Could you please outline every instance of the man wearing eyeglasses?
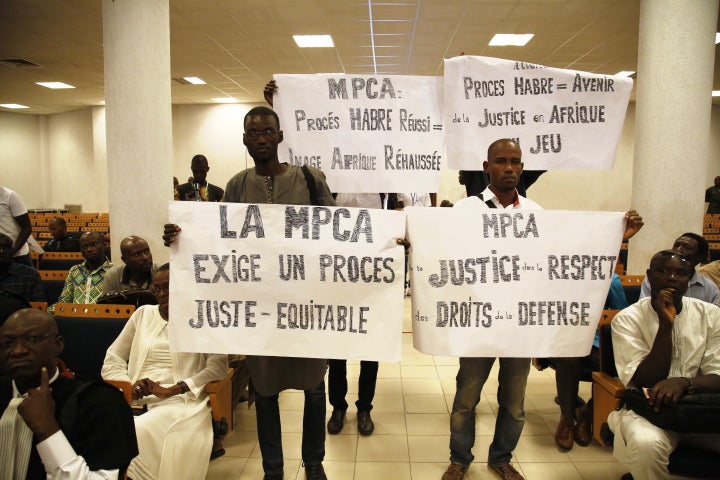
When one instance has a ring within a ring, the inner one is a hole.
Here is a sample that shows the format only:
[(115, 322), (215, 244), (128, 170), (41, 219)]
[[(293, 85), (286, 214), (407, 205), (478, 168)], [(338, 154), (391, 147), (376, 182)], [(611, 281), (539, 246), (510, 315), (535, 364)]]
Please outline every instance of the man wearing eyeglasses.
[[(612, 337), (615, 362), (620, 380), (628, 388), (647, 389), (650, 404), (657, 410), (676, 403), (685, 394), (720, 392), (720, 309), (709, 303), (685, 295), (694, 270), (693, 262), (674, 250), (665, 250), (654, 255), (647, 272), (650, 289), (650, 295), (618, 313), (612, 321)], [(670, 454), (681, 444), (685, 442), (702, 445), (704, 449), (720, 452), (720, 434), (683, 434), (659, 428), (637, 413), (624, 407), (611, 413), (608, 418), (608, 425), (614, 433), (614, 457), (632, 470), (623, 479), (670, 479), (667, 468)]]
[(116, 389), (102, 382), (86, 382), (61, 375), (56, 359), (63, 349), (64, 342), (51, 315), (41, 311), (27, 308), (18, 311), (11, 315), (0, 328), (0, 369), (10, 377), (0, 377), (0, 465), (0, 479), (30, 479), (63, 478), (83, 479), (98, 478), (121, 478), (131, 459), (138, 454), (132, 414), (121, 393)]
[[(325, 425), (326, 403), (324, 378), (328, 363), (324, 359), (254, 356), (247, 356), (246, 360), (255, 394), (256, 413), (259, 443), (263, 460), (264, 480), (281, 480), (283, 476), (283, 457), (278, 396), (281, 391), (289, 389), (303, 390), (305, 394), (302, 447), (302, 456), (307, 480), (327, 480), (322, 463), (325, 452)], [(235, 175), (227, 184), (223, 201), (262, 204), (321, 205), (334, 207), (335, 203), (322, 172), (310, 166), (301, 167), (278, 162), (278, 146), (284, 139), (277, 114), (267, 107), (255, 107), (245, 115), (243, 141), (255, 164), (254, 168), (247, 169)], [(180, 230), (177, 225), (167, 224), (163, 236), (166, 245), (173, 243)]]

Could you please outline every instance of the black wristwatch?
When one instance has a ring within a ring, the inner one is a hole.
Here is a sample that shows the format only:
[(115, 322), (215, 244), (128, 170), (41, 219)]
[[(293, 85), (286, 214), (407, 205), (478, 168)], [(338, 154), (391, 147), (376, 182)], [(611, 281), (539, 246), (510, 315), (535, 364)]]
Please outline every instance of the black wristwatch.
[(687, 396), (688, 395), (692, 395), (696, 394), (696, 388), (693, 382), (690, 378), (686, 377), (682, 377), (688, 382), (688, 387), (686, 391)]
[(189, 387), (187, 385), (184, 381), (180, 381), (176, 383), (178, 384), (176, 385), (180, 386), (181, 392), (181, 394), (183, 394), (189, 391)]

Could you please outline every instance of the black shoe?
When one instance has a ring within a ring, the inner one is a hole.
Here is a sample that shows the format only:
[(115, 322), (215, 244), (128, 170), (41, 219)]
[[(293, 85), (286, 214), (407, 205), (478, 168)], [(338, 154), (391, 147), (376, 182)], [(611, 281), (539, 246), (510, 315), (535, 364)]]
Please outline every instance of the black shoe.
[(629, 473), (624, 474), (621, 478), (621, 480), (634, 480), (632, 474), (628, 472)]
[(283, 474), (264, 474), (263, 480), (283, 480)]
[(374, 430), (374, 424), (370, 416), (370, 412), (364, 411), (359, 411), (357, 414), (357, 421), (358, 429), (359, 433), (366, 436), (371, 434)]
[(337, 434), (341, 432), (343, 428), (346, 412), (339, 410), (334, 410), (327, 424), (327, 430), (329, 434)]
[(306, 479), (309, 480), (327, 480), (327, 477), (324, 471), (322, 464), (317, 464), (313, 465), (305, 465)]
[(210, 456), (210, 460), (213, 460), (222, 456), (225, 455), (226, 452), (224, 448), (223, 448), (216, 450), (212, 450)]

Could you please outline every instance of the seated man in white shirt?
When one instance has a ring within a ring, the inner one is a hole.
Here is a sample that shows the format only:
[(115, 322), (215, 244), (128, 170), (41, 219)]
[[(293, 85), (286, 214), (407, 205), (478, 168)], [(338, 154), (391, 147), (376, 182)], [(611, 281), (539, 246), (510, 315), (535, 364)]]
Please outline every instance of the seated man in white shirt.
[(10, 377), (0, 377), (0, 461), (0, 479), (120, 479), (130, 462), (138, 453), (133, 418), (130, 408), (119, 390), (101, 381), (87, 382), (61, 375), (57, 362), (64, 345), (52, 315), (28, 307), (12, 314), (0, 328), (0, 370)]
[[(647, 274), (651, 291), (650, 295), (618, 313), (612, 321), (612, 337), (616, 368), (621, 382), (628, 388), (648, 388), (649, 402), (658, 410), (676, 403), (682, 395), (705, 392), (720, 392), (720, 309), (711, 304), (685, 295), (694, 267), (691, 261), (674, 250), (664, 250), (653, 256)], [(607, 424), (614, 433), (614, 457), (632, 470), (623, 479), (670, 479), (667, 468), (670, 455), (680, 443), (700, 445), (704, 448), (720, 452), (720, 434), (684, 434), (659, 428), (635, 412), (624, 407), (610, 413)]]

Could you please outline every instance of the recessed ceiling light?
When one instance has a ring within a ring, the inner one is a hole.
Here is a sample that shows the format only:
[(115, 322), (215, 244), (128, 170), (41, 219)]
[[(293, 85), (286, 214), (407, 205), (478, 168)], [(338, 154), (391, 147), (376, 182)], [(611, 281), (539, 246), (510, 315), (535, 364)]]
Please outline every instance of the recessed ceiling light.
[(63, 83), (64, 82), (36, 82), (36, 84), (47, 88), (54, 89), (73, 89), (77, 87), (75, 87), (71, 85)]
[(712, 96), (715, 97), (720, 97), (720, 90), (716, 90), (712, 91)]
[(22, 109), (29, 108), (28, 106), (17, 104), (0, 104), (0, 107), (11, 109)]
[(293, 38), (297, 45), (301, 48), (334, 47), (334, 43), (330, 35), (293, 35)]
[(205, 84), (207, 83), (198, 77), (183, 77), (183, 79), (190, 83), (194, 85), (200, 85)]
[(212, 100), (218, 103), (235, 103), (239, 102), (234, 98), (230, 97), (221, 97), (217, 98), (213, 98)]
[(534, 34), (496, 34), (491, 40), (488, 45), (491, 46), (524, 46), (533, 38)]
[(621, 71), (617, 73), (616, 72), (615, 76), (622, 76), (629, 77), (635, 74), (635, 71)]

